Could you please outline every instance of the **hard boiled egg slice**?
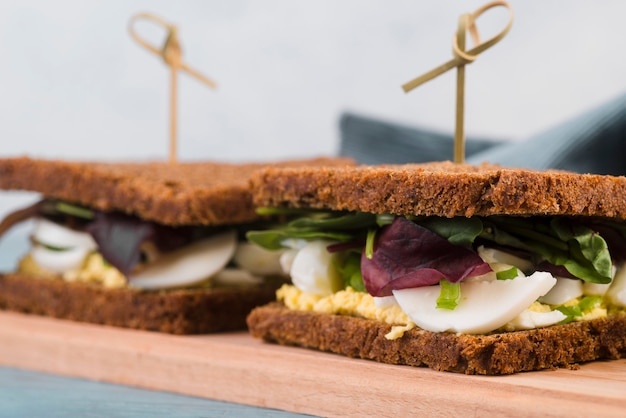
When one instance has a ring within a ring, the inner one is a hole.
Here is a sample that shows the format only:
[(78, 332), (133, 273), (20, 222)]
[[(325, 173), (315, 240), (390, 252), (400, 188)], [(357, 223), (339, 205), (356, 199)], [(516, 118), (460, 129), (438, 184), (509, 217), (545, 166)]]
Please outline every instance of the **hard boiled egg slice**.
[(49, 246), (65, 249), (76, 248), (83, 248), (89, 250), (95, 249), (97, 245), (92, 237), (89, 233), (77, 231), (63, 226), (43, 218), (40, 218), (36, 221), (32, 236), (36, 242)]
[(35, 245), (30, 253), (36, 263), (43, 268), (58, 273), (62, 273), (80, 268), (84, 260), (88, 253), (96, 249), (97, 245), (90, 234), (71, 229), (43, 218), (36, 219), (36, 223), (32, 235)]
[(490, 264), (494, 263), (514, 266), (526, 272), (531, 271), (533, 267), (532, 262), (516, 256), (507, 252), (491, 248), (487, 248), (483, 246), (479, 246), (477, 250), (480, 257), (486, 262)]
[(340, 276), (336, 266), (336, 255), (327, 251), (327, 248), (332, 242), (324, 240), (316, 240), (307, 243), (304, 247), (298, 250), (291, 264), (290, 274), (293, 284), (302, 291), (318, 295), (329, 295), (343, 288)]
[(293, 262), (299, 250), (293, 249), (286, 249), (281, 255), (279, 261), (282, 270), (285, 274), (289, 275), (292, 267), (293, 266)]
[(60, 251), (51, 249), (38, 245), (37, 245), (32, 248), (30, 254), (37, 265), (45, 269), (59, 274), (78, 269), (82, 266), (84, 260), (91, 250), (79, 247)]
[(560, 305), (572, 299), (579, 297), (583, 295), (583, 282), (578, 279), (563, 278), (559, 277), (555, 286), (545, 295), (539, 298), (539, 302), (551, 305)]
[(626, 306), (626, 263), (623, 263), (618, 269), (616, 273), (609, 289), (606, 294), (606, 295), (612, 303), (621, 306)]
[(191, 285), (212, 276), (224, 268), (233, 256), (237, 243), (237, 236), (235, 230), (215, 235), (203, 240), (196, 242), (174, 251), (165, 254), (142, 270), (129, 276), (129, 286), (146, 289), (159, 289)]
[(436, 332), (442, 332), (447, 331), (461, 333), (480, 334), (492, 331), (502, 326), (516, 317), (541, 296), (547, 293), (555, 284), (556, 280), (549, 272), (536, 272), (527, 277), (521, 275), (514, 279), (506, 280), (461, 282), (461, 301), (455, 309), (451, 310), (436, 308), (436, 301), (440, 293), (440, 286), (429, 286), (393, 291), (396, 301), (415, 324), (424, 329)]
[(373, 298), (375, 306), (382, 309), (391, 307), (397, 305), (397, 303), (394, 296), (392, 295), (393, 296), (373, 297)]
[(603, 296), (609, 289), (612, 283), (602, 284), (598, 283), (584, 282), (583, 285), (583, 295), (594, 295)]
[(567, 316), (558, 310), (554, 310), (546, 312), (540, 312), (526, 309), (512, 320), (505, 325), (505, 329), (509, 330), (526, 330), (553, 325), (567, 318)]
[(278, 275), (283, 273), (280, 262), (280, 258), (284, 250), (268, 250), (257, 245), (250, 243), (243, 242), (238, 244), (234, 255), (233, 260), (238, 266), (254, 275), (269, 275), (274, 274)]
[[(583, 282), (583, 295), (593, 295), (604, 296), (607, 292), (611, 286), (612, 282), (610, 283), (604, 284), (588, 282)], [(612, 265), (612, 278), (615, 278), (616, 273), (618, 269), (616, 265)]]
[(256, 276), (249, 271), (238, 268), (224, 268), (212, 277), (212, 281), (215, 285), (230, 286), (244, 286), (261, 284), (263, 281), (263, 277)]

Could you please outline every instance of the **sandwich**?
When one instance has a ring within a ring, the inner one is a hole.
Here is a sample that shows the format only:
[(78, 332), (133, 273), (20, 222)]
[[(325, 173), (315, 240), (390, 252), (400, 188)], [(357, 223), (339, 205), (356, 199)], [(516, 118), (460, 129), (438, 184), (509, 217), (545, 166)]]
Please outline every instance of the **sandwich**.
[(248, 241), (281, 254), (280, 263), (293, 282), (278, 289), (276, 301), (253, 309), (247, 320), (250, 334), (269, 342), (314, 349), (392, 364), (429, 367), (436, 370), (469, 374), (497, 375), (544, 369), (575, 368), (585, 361), (626, 358), (626, 178), (559, 171), (535, 171), (484, 164), (478, 166), (440, 162), (407, 165), (264, 169), (253, 176), (254, 200), (262, 214), (281, 214), (283, 221), (263, 231), (248, 231)]
[[(20, 157), (0, 159), (0, 189), (38, 192), (41, 198), (37, 203), (9, 214), (0, 224), (0, 236), (18, 222), (33, 220), (32, 249), (19, 261), (16, 271), (0, 273), (0, 309), (93, 323), (177, 334), (193, 334), (245, 329), (245, 317), (253, 307), (273, 299), (277, 286), (284, 281), (275, 255), (245, 243), (244, 235), (248, 228), (263, 228), (264, 218), (255, 212), (248, 180), (252, 172), (267, 165), (261, 163), (239, 164), (193, 162), (173, 164), (158, 162), (113, 163), (97, 162), (71, 162)], [(320, 158), (275, 163), (284, 166), (347, 164), (349, 160)]]

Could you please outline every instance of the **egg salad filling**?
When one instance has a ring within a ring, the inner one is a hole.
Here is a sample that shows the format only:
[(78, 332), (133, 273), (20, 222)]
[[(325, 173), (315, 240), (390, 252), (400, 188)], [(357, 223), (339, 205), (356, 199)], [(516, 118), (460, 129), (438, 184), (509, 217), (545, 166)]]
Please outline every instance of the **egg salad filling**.
[(293, 285), (284, 284), (277, 291), (277, 299), (282, 302), (289, 308), (294, 310), (313, 311), (322, 313), (355, 316), (380, 321), (392, 325), (392, 330), (385, 336), (390, 339), (400, 338), (404, 333), (416, 326), (402, 309), (395, 303), (387, 304), (377, 301), (367, 293), (355, 291), (351, 286), (326, 296), (304, 291)]
[(280, 251), (279, 259), (283, 271), (289, 274), (293, 284), (282, 286), (276, 297), (291, 309), (361, 317), (394, 325), (387, 338), (400, 338), (406, 330), (416, 327), (429, 331), (475, 334), (532, 329), (575, 321), (584, 321), (623, 313), (626, 306), (626, 254), (620, 251), (626, 247), (626, 226), (612, 222), (566, 218), (514, 218), (496, 217), (451, 219), (311, 211), (287, 211), (292, 217), (290, 221), (265, 231), (252, 231), (247, 234), (250, 241), (266, 249)]
[(213, 231), (167, 227), (139, 220), (126, 215), (101, 214), (89, 209), (56, 201), (42, 201), (17, 216), (12, 214), (14, 220), (0, 224), (0, 236), (7, 226), (28, 218), (34, 218), (34, 228), (31, 235), (32, 249), (18, 263), (18, 272), (35, 277), (60, 278), (68, 282), (83, 282), (95, 284), (108, 288), (132, 287), (140, 289), (156, 290), (189, 287), (244, 286), (262, 283), (265, 276), (282, 275), (277, 253), (268, 251), (239, 239), (240, 232), (235, 229), (221, 229)]

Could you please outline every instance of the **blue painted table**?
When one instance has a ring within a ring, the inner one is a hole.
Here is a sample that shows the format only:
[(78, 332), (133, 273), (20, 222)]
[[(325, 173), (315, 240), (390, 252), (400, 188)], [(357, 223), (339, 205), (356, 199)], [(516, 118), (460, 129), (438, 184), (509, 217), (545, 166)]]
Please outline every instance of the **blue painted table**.
[(31, 371), (8, 367), (0, 367), (0, 417), (145, 417), (266, 417), (299, 417), (306, 416), (272, 409), (260, 408), (158, 391), (146, 390), (123, 385), (112, 384)]

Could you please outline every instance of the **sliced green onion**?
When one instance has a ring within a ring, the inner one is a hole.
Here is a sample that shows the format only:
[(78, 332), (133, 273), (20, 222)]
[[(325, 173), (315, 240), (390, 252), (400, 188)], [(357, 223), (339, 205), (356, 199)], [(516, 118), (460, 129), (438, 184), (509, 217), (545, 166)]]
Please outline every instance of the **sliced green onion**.
[(514, 279), (519, 275), (518, 270), (516, 267), (512, 267), (512, 268), (505, 270), (497, 272), (496, 271), (496, 276), (497, 280), (509, 280)]
[(395, 219), (395, 215), (389, 214), (377, 214), (376, 217), (376, 222), (379, 227), (383, 227), (383, 226), (391, 224), (394, 220)]
[(594, 296), (587, 296), (581, 299), (581, 300), (578, 305), (578, 306), (582, 312), (588, 311), (591, 310), (597, 306), (602, 300), (602, 296), (596, 296), (598, 295)]
[(256, 213), (260, 215), (277, 215), (290, 214), (288, 215), (297, 214), (305, 214), (310, 213), (315, 211), (313, 209), (295, 208), (273, 207), (261, 207), (256, 209)]
[(377, 230), (373, 229), (369, 229), (367, 233), (365, 250), (365, 254), (368, 259), (372, 259), (373, 255), (374, 247), (374, 243)]
[(39, 242), (36, 242), (36, 244), (47, 249), (51, 251), (57, 252), (61, 252), (70, 250), (73, 248), (69, 247), (63, 247), (55, 246)]
[(65, 202), (56, 202), (55, 207), (56, 210), (61, 213), (74, 216), (81, 218), (88, 219), (92, 220), (95, 216), (92, 210)]
[(439, 282), (441, 289), (440, 294), (437, 300), (437, 308), (443, 309), (454, 310), (458, 304), (460, 300), (461, 295), (460, 288), (460, 283), (451, 283), (444, 279)]
[(560, 306), (555, 309), (559, 311), (565, 315), (566, 315), (566, 318), (560, 322), (558, 323), (561, 324), (565, 324), (571, 322), (577, 317), (583, 316), (580, 308), (577, 304), (573, 306)]

